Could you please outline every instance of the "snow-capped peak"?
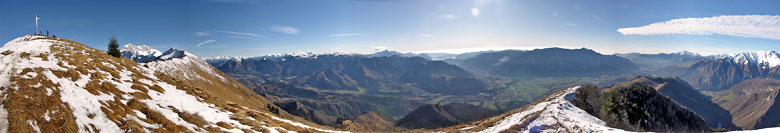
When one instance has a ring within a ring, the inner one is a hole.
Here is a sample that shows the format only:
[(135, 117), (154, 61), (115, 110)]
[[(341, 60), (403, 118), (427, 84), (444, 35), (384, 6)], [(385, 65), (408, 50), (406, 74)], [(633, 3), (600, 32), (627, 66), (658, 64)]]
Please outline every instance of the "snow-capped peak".
[(164, 54), (156, 49), (149, 47), (145, 45), (138, 46), (133, 44), (127, 44), (120, 49), (122, 55), (127, 58), (137, 62), (142, 62), (142, 63), (156, 60), (158, 56)]
[(145, 45), (141, 45), (139, 46), (132, 44), (128, 43), (119, 50), (123, 52), (125, 51), (137, 53), (140, 55), (148, 55), (159, 56), (163, 53), (159, 51), (158, 50)]
[(741, 64), (756, 64), (763, 68), (765, 68), (770, 67), (768, 68), (780, 66), (780, 54), (774, 51), (759, 51), (757, 52), (734, 53), (723, 55), (715, 56), (720, 59), (724, 59), (725, 58), (731, 59), (733, 62)]
[(180, 49), (170, 48), (168, 50), (163, 53), (159, 57), (160, 60), (166, 60), (174, 58), (190, 57), (197, 58), (196, 56), (190, 53)]

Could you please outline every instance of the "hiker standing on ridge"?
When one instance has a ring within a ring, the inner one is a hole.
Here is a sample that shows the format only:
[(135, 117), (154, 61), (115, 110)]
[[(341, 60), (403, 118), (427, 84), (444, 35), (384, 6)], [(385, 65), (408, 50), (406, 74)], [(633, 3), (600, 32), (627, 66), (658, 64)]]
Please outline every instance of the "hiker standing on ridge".
[(47, 29), (47, 33), (46, 35), (48, 38), (49, 34), (49, 31)]

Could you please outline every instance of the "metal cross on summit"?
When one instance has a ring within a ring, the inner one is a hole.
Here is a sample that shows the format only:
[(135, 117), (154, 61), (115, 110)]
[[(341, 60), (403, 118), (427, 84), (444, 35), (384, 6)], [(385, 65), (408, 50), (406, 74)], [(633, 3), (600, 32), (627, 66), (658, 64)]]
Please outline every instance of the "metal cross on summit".
[(36, 29), (35, 33), (38, 33), (39, 32), (38, 25), (38, 20), (40, 19), (37, 15), (36, 13), (35, 20)]

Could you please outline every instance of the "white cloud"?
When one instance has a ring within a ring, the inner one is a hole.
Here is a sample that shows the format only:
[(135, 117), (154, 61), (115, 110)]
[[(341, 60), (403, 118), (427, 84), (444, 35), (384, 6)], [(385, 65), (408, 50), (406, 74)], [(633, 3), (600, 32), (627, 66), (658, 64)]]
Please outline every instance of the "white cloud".
[(216, 31), (216, 32), (228, 34), (232, 35), (232, 37), (236, 38), (251, 39), (255, 39), (267, 37), (262, 35), (251, 33), (240, 32), (228, 31)]
[(458, 18), (458, 16), (453, 14), (443, 14), (439, 15), (435, 15), (440, 19), (449, 20), (454, 20)]
[(471, 13), (473, 16), (478, 16), (480, 14), (480, 10), (477, 8), (472, 8)]
[(199, 47), (206, 44), (211, 43), (217, 41), (215, 40), (207, 40), (202, 42), (201, 42), (196, 45), (196, 47)]
[(207, 36), (211, 34), (208, 32), (196, 32), (192, 34), (195, 34), (193, 35), (200, 36)]
[(591, 17), (599, 21), (603, 21), (604, 20), (600, 17), (596, 15), (591, 15)]
[(418, 37), (425, 38), (429, 38), (434, 36), (430, 34), (429, 34), (419, 34)]
[(742, 37), (757, 38), (780, 40), (780, 16), (764, 15), (725, 15), (721, 16), (700, 18), (689, 18), (673, 19), (668, 21), (655, 23), (639, 27), (619, 28), (617, 31), (624, 35), (655, 35), (678, 34), (707, 35), (717, 34)]
[(287, 26), (281, 25), (275, 25), (270, 28), (271, 31), (281, 32), (282, 33), (296, 35), (301, 33), (301, 30), (299, 28)]
[(328, 36), (333, 37), (339, 37), (354, 36), (360, 36), (365, 34), (355, 33), (344, 33), (342, 34), (333, 34)]
[(371, 47), (372, 50), (379, 51), (383, 51), (388, 49), (388, 47), (382, 46), (378, 46), (374, 47)]

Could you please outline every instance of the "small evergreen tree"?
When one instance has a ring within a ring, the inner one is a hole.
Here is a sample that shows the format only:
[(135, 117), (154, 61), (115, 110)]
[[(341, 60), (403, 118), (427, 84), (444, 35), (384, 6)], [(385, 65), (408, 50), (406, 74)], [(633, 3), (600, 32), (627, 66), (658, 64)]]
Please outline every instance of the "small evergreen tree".
[(110, 40), (108, 45), (108, 49), (107, 53), (112, 56), (116, 57), (120, 57), (121, 55), (121, 54), (118, 48), (119, 48), (119, 45), (117, 40), (116, 39), (115, 35), (112, 35), (111, 39)]

